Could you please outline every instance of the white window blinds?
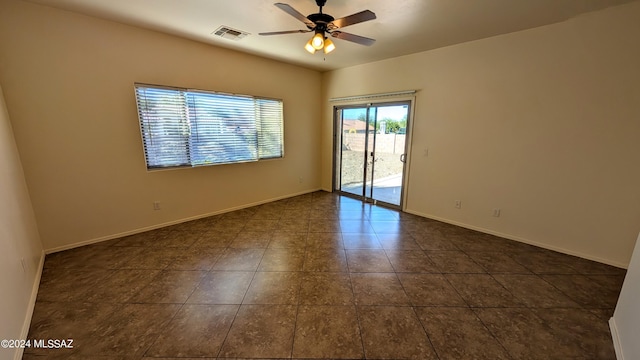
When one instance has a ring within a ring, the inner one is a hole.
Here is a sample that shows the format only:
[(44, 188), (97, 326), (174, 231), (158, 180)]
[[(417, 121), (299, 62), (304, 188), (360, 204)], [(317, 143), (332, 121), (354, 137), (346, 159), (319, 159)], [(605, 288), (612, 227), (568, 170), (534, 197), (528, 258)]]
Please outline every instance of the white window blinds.
[(186, 166), (196, 166), (244, 162), (283, 157), (283, 108), (281, 100), (267, 99), (244, 95), (233, 95), (207, 91), (155, 86), (142, 84), (134, 84), (147, 168), (151, 169)]

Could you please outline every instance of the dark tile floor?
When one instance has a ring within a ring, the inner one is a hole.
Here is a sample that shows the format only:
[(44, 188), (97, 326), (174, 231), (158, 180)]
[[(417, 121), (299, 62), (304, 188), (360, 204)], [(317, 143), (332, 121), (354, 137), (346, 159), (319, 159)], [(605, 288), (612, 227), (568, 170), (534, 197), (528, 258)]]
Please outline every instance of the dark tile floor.
[(607, 322), (615, 305), (625, 272), (620, 269), (391, 210), (369, 205), (333, 194), (318, 192), (115, 240), (48, 255), (29, 334), (29, 339), (74, 339), (74, 349), (27, 349), (23, 359), (145, 359), (224, 358), (303, 359), (308, 358), (365, 359), (615, 359)]

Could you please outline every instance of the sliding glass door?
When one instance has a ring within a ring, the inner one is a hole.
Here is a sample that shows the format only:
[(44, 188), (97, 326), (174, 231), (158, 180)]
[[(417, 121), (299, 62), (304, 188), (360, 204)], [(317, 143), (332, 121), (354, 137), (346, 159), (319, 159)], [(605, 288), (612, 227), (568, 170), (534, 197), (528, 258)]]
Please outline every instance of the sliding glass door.
[(357, 106), (335, 107), (336, 132), (335, 165), (335, 182), (334, 189), (346, 195), (352, 196), (375, 203), (380, 202), (393, 207), (401, 208), (402, 196), (402, 188), (405, 169), (407, 127), (410, 113), (410, 102), (372, 104)]

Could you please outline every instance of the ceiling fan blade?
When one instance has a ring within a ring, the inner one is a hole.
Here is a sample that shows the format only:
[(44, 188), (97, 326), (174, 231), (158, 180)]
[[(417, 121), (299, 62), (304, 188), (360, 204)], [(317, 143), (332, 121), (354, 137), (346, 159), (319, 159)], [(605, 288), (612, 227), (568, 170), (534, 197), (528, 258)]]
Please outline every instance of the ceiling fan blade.
[(259, 33), (259, 35), (280, 35), (285, 34), (302, 33), (306, 33), (311, 31), (313, 30), (292, 30), (290, 31), (285, 31), (267, 32)]
[(376, 19), (376, 15), (369, 10), (365, 10), (333, 21), (328, 24), (328, 28), (332, 29), (336, 29), (341, 28), (363, 22), (371, 20)]
[(302, 22), (308, 27), (312, 29), (316, 26), (312, 21), (289, 5), (284, 3), (275, 3), (274, 5), (288, 14), (292, 16)]
[(335, 32), (331, 32), (331, 36), (337, 38), (348, 41), (367, 46), (374, 44), (376, 40), (374, 39), (352, 34), (339, 31), (333, 31)]

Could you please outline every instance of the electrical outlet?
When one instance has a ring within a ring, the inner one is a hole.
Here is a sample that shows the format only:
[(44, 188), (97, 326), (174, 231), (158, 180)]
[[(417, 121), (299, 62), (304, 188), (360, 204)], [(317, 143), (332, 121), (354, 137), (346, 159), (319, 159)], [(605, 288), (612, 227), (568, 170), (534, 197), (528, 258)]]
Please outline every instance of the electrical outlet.
[(493, 209), (493, 216), (496, 217), (500, 217), (501, 209), (497, 208), (495, 209)]
[(21, 262), (22, 268), (24, 273), (27, 273), (28, 268), (25, 258), (21, 258)]
[(159, 210), (161, 209), (160, 202), (158, 201), (154, 201), (153, 204), (153, 209), (155, 210)]
[(303, 177), (299, 177), (299, 183), (303, 183)]
[(455, 208), (460, 209), (461, 209), (462, 202), (460, 201), (462, 200), (455, 200)]

